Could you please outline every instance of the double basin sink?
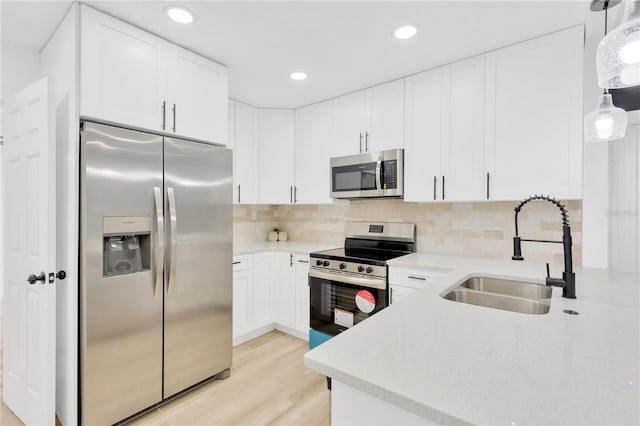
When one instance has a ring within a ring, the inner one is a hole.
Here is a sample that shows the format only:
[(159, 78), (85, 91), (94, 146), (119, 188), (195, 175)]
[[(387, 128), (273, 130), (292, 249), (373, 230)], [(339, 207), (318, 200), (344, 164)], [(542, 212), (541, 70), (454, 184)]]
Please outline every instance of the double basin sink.
[(466, 280), (452, 290), (442, 296), (445, 299), (457, 302), (487, 307), (497, 309), (527, 314), (546, 314), (550, 310), (552, 287), (530, 282), (515, 280), (494, 278), (482, 276), (475, 276)]

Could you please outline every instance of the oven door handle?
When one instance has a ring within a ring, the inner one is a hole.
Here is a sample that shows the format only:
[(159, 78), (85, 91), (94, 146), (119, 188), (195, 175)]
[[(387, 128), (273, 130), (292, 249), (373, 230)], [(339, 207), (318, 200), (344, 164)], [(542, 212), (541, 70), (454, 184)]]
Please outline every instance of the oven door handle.
[(382, 185), (382, 156), (379, 156), (377, 161), (376, 164), (376, 188), (381, 191), (383, 190)]
[(342, 274), (330, 273), (312, 268), (309, 272), (309, 277), (321, 279), (365, 287), (386, 290), (387, 285), (386, 278), (381, 277), (379, 278), (375, 278), (369, 277), (365, 278), (357, 276)]

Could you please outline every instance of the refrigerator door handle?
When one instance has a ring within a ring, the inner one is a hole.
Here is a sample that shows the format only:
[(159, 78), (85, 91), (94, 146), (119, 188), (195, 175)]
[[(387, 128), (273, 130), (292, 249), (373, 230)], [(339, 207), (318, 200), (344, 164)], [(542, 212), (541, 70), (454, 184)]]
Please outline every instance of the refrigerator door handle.
[(175, 282), (175, 274), (177, 254), (177, 219), (175, 197), (174, 189), (170, 186), (167, 191), (169, 211), (170, 231), (170, 242), (169, 246), (170, 250), (169, 255), (169, 264), (168, 277), (167, 294), (170, 295), (173, 293)]
[(162, 192), (160, 187), (154, 187), (154, 195), (156, 219), (157, 233), (155, 264), (154, 291), (154, 298), (157, 299), (160, 297), (160, 293), (163, 286), (163, 272), (162, 274), (164, 263), (164, 249), (165, 245), (163, 209)]

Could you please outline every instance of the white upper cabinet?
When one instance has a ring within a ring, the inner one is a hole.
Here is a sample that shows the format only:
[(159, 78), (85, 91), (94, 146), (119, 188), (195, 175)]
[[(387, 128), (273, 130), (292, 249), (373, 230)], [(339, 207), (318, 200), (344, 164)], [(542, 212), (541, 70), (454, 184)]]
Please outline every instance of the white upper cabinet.
[(486, 176), (484, 158), (484, 115), (485, 101), (484, 96), (485, 62), (484, 56), (478, 56), (446, 66), (444, 70), (443, 89), (443, 118), (442, 171), (440, 193), (442, 200), (471, 201), (486, 199)]
[(404, 147), (404, 118), (405, 84), (404, 79), (400, 79), (368, 89), (369, 94), (370, 114), (368, 129), (368, 135), (365, 135), (365, 152), (400, 148)]
[(331, 157), (356, 154), (364, 151), (365, 147), (365, 135), (368, 122), (368, 114), (367, 91), (365, 90), (340, 97), (333, 100), (334, 118), (334, 137), (332, 143)]
[(333, 101), (327, 101), (295, 110), (295, 125), (294, 150), (295, 202), (301, 204), (320, 204), (333, 202), (330, 196), (329, 185), (330, 180), (329, 159), (332, 154), (331, 149), (333, 134)]
[(486, 158), (487, 170), (490, 174), (490, 200), (518, 200), (530, 195), (542, 193), (565, 199), (581, 198), (582, 165), (583, 53), (584, 27), (580, 26), (531, 40), (486, 54)]
[(294, 187), (293, 183), (294, 177), (294, 115), (293, 110), (285, 109), (259, 109), (258, 120), (259, 195), (258, 199), (261, 204), (286, 204), (294, 202)]
[(439, 184), (442, 174), (441, 160), (442, 155), (443, 121), (443, 67), (435, 69), (411, 76), (406, 78), (406, 93), (405, 112), (406, 116), (405, 153), (404, 200), (413, 202), (432, 201), (442, 198)]
[(80, 107), (82, 116), (159, 131), (163, 131), (163, 102), (166, 98), (166, 69), (161, 66), (165, 61), (165, 41), (86, 6), (81, 6), (81, 38)]
[(228, 99), (227, 68), (184, 49), (168, 44), (168, 55), (167, 102), (167, 123), (170, 131), (178, 135), (216, 143), (226, 146), (228, 135)]
[(334, 140), (332, 152), (332, 156), (348, 155), (379, 150), (400, 148), (404, 147), (404, 78), (334, 99)]
[(258, 109), (254, 107), (235, 101), (235, 116), (234, 167), (234, 203), (253, 204), (258, 203)]
[(227, 141), (227, 72), (225, 67), (176, 46), (137, 28), (83, 5), (81, 9), (81, 48), (80, 52), (81, 74), (80, 82), (81, 116), (141, 129), (167, 133), (173, 135), (226, 145)]
[(433, 201), (466, 201), (483, 199), (484, 155), (484, 57), (480, 56), (411, 76), (406, 79), (406, 128), (405, 151), (405, 200), (422, 202)]

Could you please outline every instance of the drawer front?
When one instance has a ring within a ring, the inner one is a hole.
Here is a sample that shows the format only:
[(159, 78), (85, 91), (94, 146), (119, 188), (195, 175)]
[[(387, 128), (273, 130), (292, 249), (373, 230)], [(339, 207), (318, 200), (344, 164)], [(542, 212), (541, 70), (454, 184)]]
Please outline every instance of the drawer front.
[(248, 270), (253, 268), (253, 255), (237, 255), (233, 256), (233, 272)]
[(421, 269), (417, 270), (400, 268), (393, 268), (393, 267), (389, 269), (389, 281), (390, 285), (396, 285), (418, 289), (423, 287), (426, 285), (435, 281), (446, 273), (444, 270), (435, 270)]

